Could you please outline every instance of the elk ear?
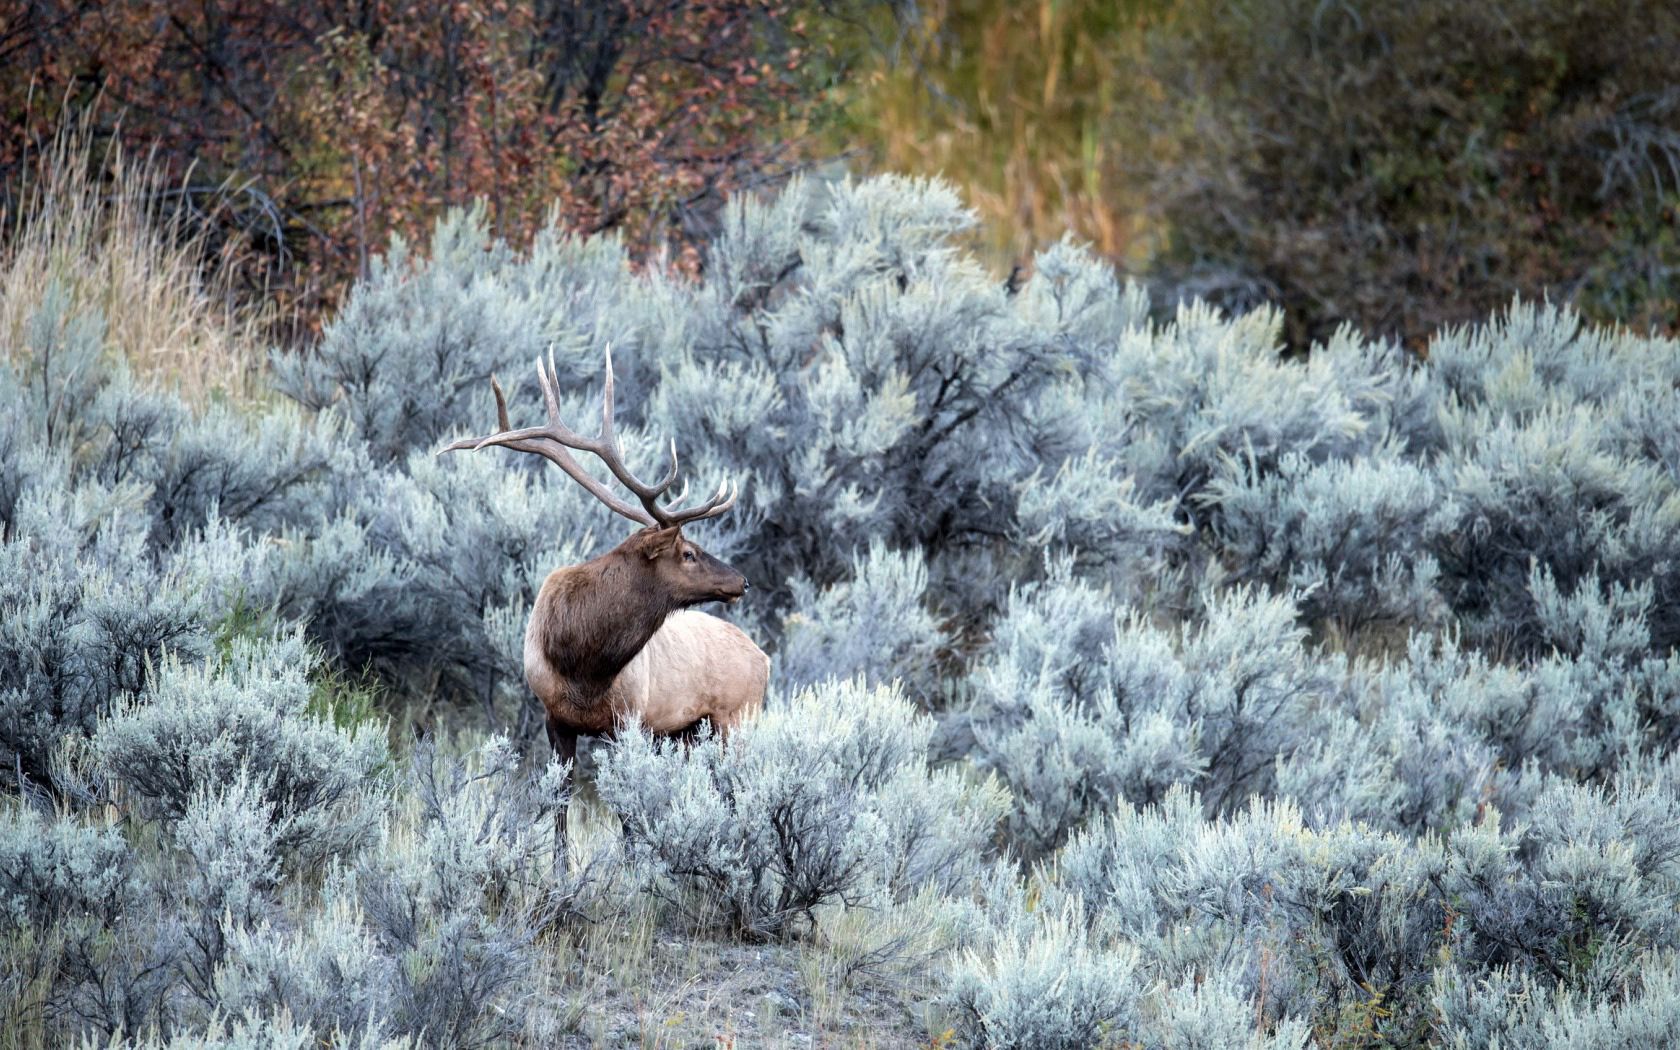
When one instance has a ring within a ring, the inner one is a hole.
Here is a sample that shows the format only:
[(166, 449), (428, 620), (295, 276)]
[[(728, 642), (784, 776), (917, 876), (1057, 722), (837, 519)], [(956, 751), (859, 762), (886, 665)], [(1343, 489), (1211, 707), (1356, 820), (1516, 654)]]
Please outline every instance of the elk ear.
[(654, 560), (667, 554), (674, 550), (681, 540), (681, 530), (679, 526), (663, 529), (652, 530), (643, 549), (644, 557), (648, 560)]

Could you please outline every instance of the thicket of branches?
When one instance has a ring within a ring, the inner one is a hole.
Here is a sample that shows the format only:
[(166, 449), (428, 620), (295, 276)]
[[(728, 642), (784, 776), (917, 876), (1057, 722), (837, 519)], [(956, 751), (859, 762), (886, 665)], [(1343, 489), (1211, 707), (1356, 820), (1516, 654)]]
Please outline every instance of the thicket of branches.
[(1166, 300), (1181, 294), (1238, 310), (1265, 303), (1284, 308), (1287, 342), (1296, 351), (1328, 338), (1342, 322), (1420, 348), (1444, 325), (1476, 323), (1514, 295), (1570, 303), (1594, 320), (1680, 332), (1680, 83), (1667, 56), (1680, 49), (1680, 17), (1661, 0), (1496, 0), (1470, 5), (1444, 0), (1068, 1), (1051, 5), (931, 2), (902, 53), (880, 59), (878, 75), (852, 81), (842, 115), (850, 141), (875, 147), (891, 171), (949, 172), (981, 211), (1005, 262), (1026, 262), (1031, 248), (1069, 228), (1158, 284)]
[(1165, 88), (1161, 130), (1175, 143), (1168, 161), (1152, 163), (1149, 184), (1171, 243), (1159, 273), (1186, 291), (1239, 309), (1263, 302), (1283, 307), (1295, 346), (1326, 338), (1342, 322), (1423, 345), (1436, 327), (1472, 322), (1518, 293), (1573, 303), (1600, 319), (1680, 331), (1680, 276), (1674, 269), (1680, 184), (1680, 82), (1661, 55), (1680, 46), (1680, 19), (1669, 4), (1634, 1), (1595, 5), (1589, 18), (1569, 3), (1494, 3), (1470, 6), (1434, 0), (1327, 5), (1301, 0), (1256, 0), (1240, 4), (1184, 4), (1149, 35), (1150, 71)]
[(309, 317), (341, 292), (395, 232), (421, 235), (444, 208), (484, 197), (502, 234), (516, 238), (543, 225), (551, 209), (572, 230), (624, 232), (631, 243), (680, 263), (708, 230), (725, 193), (785, 175), (796, 159), (789, 146), (845, 60), (830, 41), (859, 4), (773, 0), (709, 0), (705, 2), (534, 0), (487, 4), (429, 4), (409, 2), (267, 4), (226, 0), (187, 7), (158, 0), (112, 5), (73, 0), (13, 0), (0, 6), (0, 62), (15, 72), (0, 88), (0, 181), (13, 186), (19, 166), (84, 105), (94, 104), (101, 131), (155, 152), (183, 203), (249, 259), (256, 288), (293, 296)]

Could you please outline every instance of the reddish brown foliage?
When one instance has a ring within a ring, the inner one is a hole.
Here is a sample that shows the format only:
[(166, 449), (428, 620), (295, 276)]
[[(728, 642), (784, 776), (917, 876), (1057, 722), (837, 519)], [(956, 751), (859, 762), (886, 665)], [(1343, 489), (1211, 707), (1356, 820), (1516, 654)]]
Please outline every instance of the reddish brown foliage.
[(414, 234), (446, 206), (486, 197), (501, 232), (517, 239), (556, 206), (560, 221), (579, 230), (621, 229), (639, 249), (685, 248), (718, 193), (748, 183), (784, 159), (777, 135), (818, 96), (825, 60), (813, 63), (800, 0), (488, 0), (423, 4), (417, 0), (208, 0), (190, 5), (161, 0), (0, 0), (0, 63), (13, 73), (0, 84), (0, 164), (11, 170), (74, 110), (97, 100), (106, 130), (159, 151), (161, 161), (186, 178), (188, 200), (217, 199), (222, 220), (269, 264), (284, 263), (282, 284), (307, 312), (332, 298), (391, 232)]

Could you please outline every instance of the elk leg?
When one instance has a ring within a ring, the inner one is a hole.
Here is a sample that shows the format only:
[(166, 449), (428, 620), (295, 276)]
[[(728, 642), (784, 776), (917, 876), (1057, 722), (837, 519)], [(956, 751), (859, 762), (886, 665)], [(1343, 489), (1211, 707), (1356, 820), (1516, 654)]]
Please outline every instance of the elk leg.
[(547, 734), (552, 747), (560, 761), (565, 765), (564, 784), (566, 796), (555, 816), (555, 838), (556, 866), (562, 866), (565, 860), (567, 839), (567, 819), (577, 746), (577, 733), (561, 725), (552, 717), (547, 720)]
[(669, 735), (668, 740), (675, 746), (679, 746), (686, 757), (697, 742), (703, 726), (709, 722), (709, 718), (703, 717)]
[(713, 724), (715, 733), (721, 745), (727, 746), (731, 735), (740, 720), (738, 712), (733, 712), (721, 718), (713, 718)]

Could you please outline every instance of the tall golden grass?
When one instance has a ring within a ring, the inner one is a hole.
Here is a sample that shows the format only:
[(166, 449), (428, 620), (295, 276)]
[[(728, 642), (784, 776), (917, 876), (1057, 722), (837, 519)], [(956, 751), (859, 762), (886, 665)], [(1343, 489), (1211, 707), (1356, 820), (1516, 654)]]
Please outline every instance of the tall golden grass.
[(68, 293), (73, 311), (98, 310), (106, 324), (106, 347), (114, 357), (121, 355), (138, 378), (174, 388), (196, 405), (218, 396), (244, 401), (256, 395), (272, 308), (236, 290), (233, 257), (211, 251), (207, 221), (184, 206), (183, 193), (148, 159), (135, 161), (116, 142), (97, 147), (83, 122), (73, 121), (40, 153), (30, 159), (0, 212), (0, 359), (14, 359), (24, 349), (28, 320), (54, 281)]
[(1119, 129), (1137, 125), (1113, 117), (1153, 87), (1137, 77), (1147, 24), (1170, 7), (1171, 0), (928, 0), (919, 6), (921, 23), (904, 28), (897, 47), (885, 49), (841, 94), (837, 132), (843, 144), (866, 153), (877, 168), (919, 174), (939, 174), (956, 184), (983, 220), (983, 249), (1005, 269), (1070, 231), (1109, 258), (1138, 266), (1153, 250), (1135, 162), (1148, 143), (1123, 139)]

